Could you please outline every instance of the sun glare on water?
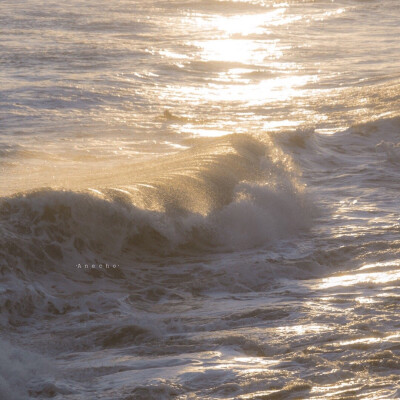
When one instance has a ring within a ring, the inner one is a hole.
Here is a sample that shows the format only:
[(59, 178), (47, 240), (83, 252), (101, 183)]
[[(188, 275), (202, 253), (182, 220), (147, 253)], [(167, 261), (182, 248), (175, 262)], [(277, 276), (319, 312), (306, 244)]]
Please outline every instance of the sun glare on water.
[[(292, 51), (290, 47), (274, 36), (271, 31), (274, 27), (295, 22), (298, 17), (287, 14), (287, 10), (283, 5), (267, 12), (247, 15), (215, 15), (198, 14), (187, 16), (182, 20), (189, 31), (198, 30), (202, 32), (201, 37), (187, 43), (193, 50), (193, 59), (201, 69), (208, 72), (209, 78), (195, 86), (185, 84), (170, 86), (160, 94), (162, 99), (186, 106), (193, 110), (199, 107), (204, 107), (211, 102), (221, 107), (230, 107), (236, 103), (240, 108), (254, 106), (267, 108), (279, 102), (287, 102), (294, 98), (302, 98), (305, 84), (317, 81), (316, 76), (304, 74), (296, 63), (281, 60), (286, 53)], [(217, 136), (232, 133), (232, 126), (223, 121), (215, 121), (212, 127), (196, 127), (190, 124), (176, 124), (176, 129), (183, 133), (189, 133), (195, 136)], [(274, 130), (281, 125), (281, 121), (274, 120), (268, 121), (263, 120), (257, 128)], [(299, 124), (298, 119), (285, 120), (283, 126), (294, 127)], [(187, 64), (184, 56), (175, 63), (181, 68), (185, 68)], [(251, 126), (242, 126), (234, 131), (251, 130)], [(250, 122), (255, 124), (256, 117)]]

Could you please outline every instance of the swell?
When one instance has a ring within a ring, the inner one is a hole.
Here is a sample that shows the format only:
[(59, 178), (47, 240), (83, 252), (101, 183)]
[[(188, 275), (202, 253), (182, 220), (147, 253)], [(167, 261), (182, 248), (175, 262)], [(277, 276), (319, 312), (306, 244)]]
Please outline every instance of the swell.
[(386, 170), (377, 170), (377, 166), (386, 168), (397, 167), (400, 157), (399, 149), (400, 143), (400, 116), (392, 116), (391, 117), (381, 118), (353, 125), (347, 129), (330, 134), (319, 133), (311, 129), (284, 133), (280, 134), (277, 138), (277, 144), (292, 156), (294, 161), (305, 173), (317, 175), (323, 171), (329, 172), (331, 178), (338, 172), (343, 172), (344, 168), (352, 168), (354, 173), (361, 177), (363, 172), (386, 173)]

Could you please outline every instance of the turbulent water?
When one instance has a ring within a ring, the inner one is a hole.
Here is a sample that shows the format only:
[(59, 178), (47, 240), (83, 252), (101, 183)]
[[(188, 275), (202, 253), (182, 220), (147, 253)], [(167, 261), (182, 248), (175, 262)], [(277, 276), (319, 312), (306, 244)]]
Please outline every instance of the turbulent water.
[(289, 0), (178, 0), (166, 1), (134, 0), (0, 1), (0, 399), (50, 398), (70, 400), (311, 399), (400, 399), (400, 199), (400, 7), (397, 0)]

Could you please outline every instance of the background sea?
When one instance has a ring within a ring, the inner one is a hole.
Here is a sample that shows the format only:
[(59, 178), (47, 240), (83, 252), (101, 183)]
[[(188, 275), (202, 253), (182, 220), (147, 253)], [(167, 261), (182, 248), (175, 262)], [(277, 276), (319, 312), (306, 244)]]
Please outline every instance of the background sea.
[(235, 0), (140, 1), (132, 0), (1, 0), (0, 11), (0, 398), (6, 400), (49, 398), (70, 400), (259, 399), (400, 399), (400, 214), (400, 5), (398, 0)]

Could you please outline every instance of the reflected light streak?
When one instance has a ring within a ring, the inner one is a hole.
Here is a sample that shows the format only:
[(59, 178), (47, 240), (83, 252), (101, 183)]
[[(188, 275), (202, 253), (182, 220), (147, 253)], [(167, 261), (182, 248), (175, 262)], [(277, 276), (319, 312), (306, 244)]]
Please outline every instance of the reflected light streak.
[(399, 267), (400, 265), (400, 260), (392, 260), (394, 261), (380, 262), (369, 264), (367, 264), (361, 267), (359, 270), (372, 269), (370, 268), (383, 267), (395, 266)]
[(267, 359), (259, 357), (236, 357), (224, 363), (217, 366), (216, 369), (237, 369), (244, 370), (244, 372), (249, 374), (263, 372), (269, 367), (274, 365), (279, 364), (280, 361), (276, 360)]
[(280, 130), (283, 127), (295, 127), (300, 125), (305, 121), (297, 120), (280, 120), (276, 121), (269, 121), (264, 123), (263, 125), (264, 129), (268, 130), (272, 130), (276, 129)]
[(368, 297), (358, 297), (354, 300), (361, 304), (370, 304), (378, 302), (372, 298)]
[(311, 76), (289, 76), (289, 77), (264, 80), (257, 84), (245, 85), (220, 85), (210, 84), (206, 87), (180, 87), (182, 88), (171, 87), (171, 92), (165, 95), (166, 98), (175, 101), (180, 101), (193, 102), (194, 104), (207, 103), (210, 101), (239, 101), (248, 105), (262, 105), (272, 101), (285, 101), (296, 96), (301, 96), (303, 92), (298, 88), (315, 78)]
[(354, 389), (358, 389), (360, 386), (359, 382), (356, 380), (347, 380), (349, 381), (345, 381), (338, 384), (329, 385), (325, 386), (316, 386), (312, 388), (311, 393), (316, 393), (320, 392), (324, 393), (325, 398), (326, 397), (331, 397), (339, 395), (344, 392), (348, 390), (350, 388)]
[(189, 127), (183, 127), (179, 130), (183, 133), (190, 134), (194, 136), (211, 137), (218, 137), (226, 135), (228, 132), (224, 130), (212, 129), (202, 129), (197, 127), (193, 127), (187, 126)]
[(293, 17), (282, 17), (286, 10), (285, 8), (279, 8), (272, 11), (260, 14), (244, 15), (222, 16), (209, 17), (202, 15), (198, 15), (194, 17), (189, 17), (188, 24), (194, 24), (203, 30), (217, 30), (221, 31), (227, 35), (240, 34), (244, 35), (264, 33), (268, 26), (276, 26), (285, 24), (293, 21)]
[(345, 346), (357, 344), (366, 344), (379, 343), (396, 339), (400, 338), (400, 332), (396, 334), (391, 335), (381, 338), (373, 337), (365, 338), (361, 338), (352, 340), (344, 341), (339, 342), (340, 345)]
[(261, 64), (267, 58), (278, 59), (283, 56), (282, 48), (278, 47), (279, 42), (276, 40), (272, 40), (267, 42), (244, 39), (216, 39), (206, 41), (196, 42), (192, 43), (201, 51), (200, 58), (206, 61), (212, 61), (233, 62), (253, 64)]
[(277, 328), (278, 331), (282, 333), (289, 333), (299, 335), (303, 335), (307, 333), (317, 333), (329, 330), (331, 328), (330, 327), (326, 325), (312, 324), (308, 324), (310, 325), (305, 325), (285, 326)]
[(398, 266), (399, 264), (397, 260), (396, 262), (392, 262), (371, 264), (366, 265), (362, 267), (357, 270), (352, 274), (348, 274), (340, 276), (334, 276), (323, 279), (321, 284), (318, 288), (323, 289), (339, 286), (344, 286), (346, 287), (364, 283), (371, 284), (383, 284), (395, 281), (400, 279), (400, 270), (394, 270), (378, 272), (370, 272), (358, 273), (361, 271), (377, 267), (394, 266)]

